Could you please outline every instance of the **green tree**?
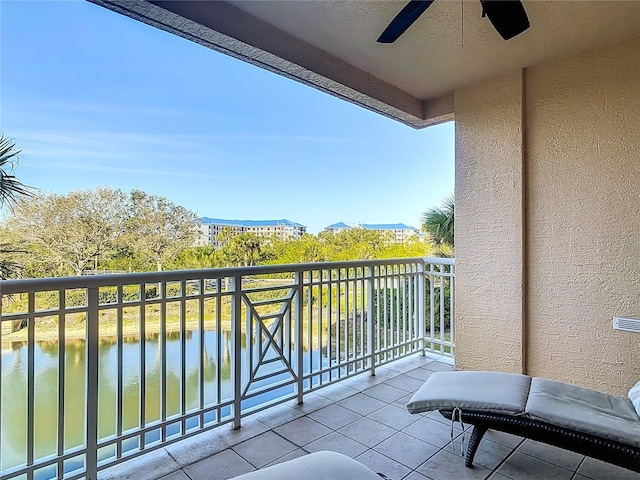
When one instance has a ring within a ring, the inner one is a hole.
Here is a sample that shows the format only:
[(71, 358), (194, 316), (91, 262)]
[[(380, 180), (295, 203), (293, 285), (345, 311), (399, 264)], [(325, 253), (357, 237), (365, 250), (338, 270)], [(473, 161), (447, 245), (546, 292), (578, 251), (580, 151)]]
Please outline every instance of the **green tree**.
[(316, 236), (305, 234), (296, 241), (299, 251), (299, 262), (320, 262), (327, 261), (326, 252), (321, 242)]
[(368, 259), (375, 259), (384, 247), (392, 243), (392, 238), (389, 232), (359, 228), (349, 228), (336, 232), (321, 232), (318, 236), (325, 247), (327, 259), (333, 261)]
[(188, 248), (179, 253), (172, 264), (175, 269), (203, 269), (216, 267), (219, 262), (217, 252), (213, 245), (205, 245)]
[(425, 212), (422, 217), (423, 222), (422, 226), (422, 230), (430, 235), (432, 242), (437, 246), (447, 246), (454, 248), (454, 225), (455, 217), (454, 213), (455, 207), (455, 200), (453, 195), (444, 198), (441, 207), (434, 207)]
[(153, 269), (161, 270), (164, 263), (169, 261), (182, 251), (193, 246), (197, 232), (196, 215), (164, 198), (154, 196), (135, 190), (128, 194), (110, 188), (102, 187), (97, 189), (71, 192), (65, 195), (44, 194), (18, 199), (7, 221), (7, 231), (21, 239), (31, 255), (25, 271), (32, 276), (79, 275), (86, 270), (104, 268), (134, 271)]
[(414, 236), (404, 243), (392, 243), (387, 245), (378, 252), (377, 258), (396, 258), (419, 257), (424, 257), (432, 255), (433, 249), (430, 243), (419, 240), (417, 236)]
[(232, 227), (224, 227), (216, 236), (216, 240), (221, 247), (223, 247), (228, 244), (231, 239), (237, 234)]
[(227, 265), (248, 266), (256, 265), (261, 258), (263, 239), (254, 233), (244, 232), (239, 234), (231, 236), (221, 248), (221, 252), (225, 260)]
[[(20, 151), (15, 148), (15, 141), (5, 138), (4, 133), (0, 133), (0, 207), (7, 207), (12, 208), (18, 199), (25, 196), (29, 196), (33, 194), (33, 190), (29, 187), (25, 185), (13, 174), (18, 162)], [(15, 243), (11, 242), (6, 242), (3, 240), (0, 244), (0, 279), (5, 279), (15, 275), (18, 271), (18, 264), (14, 258), (16, 254), (23, 253), (23, 250), (17, 247)], [(3, 235), (3, 239), (7, 237)]]
[(322, 261), (326, 261), (326, 254), (324, 245), (315, 235), (309, 234), (305, 234), (297, 239), (282, 239), (275, 237), (273, 238), (263, 246), (263, 258), (272, 264), (309, 263)]
[(23, 198), (18, 200), (8, 221), (9, 228), (14, 230), (28, 247), (28, 251), (32, 254), (31, 271), (41, 271), (36, 264), (44, 265), (49, 274), (64, 275), (72, 274), (79, 275), (86, 269), (97, 269), (100, 260), (111, 257), (118, 241), (123, 232), (125, 196), (121, 191), (102, 187), (94, 190), (75, 191), (65, 195), (49, 194), (41, 194)]
[(166, 198), (148, 194), (139, 190), (133, 190), (129, 197), (127, 217), (125, 223), (125, 233), (122, 238), (130, 247), (133, 254), (139, 257), (144, 257), (154, 264), (158, 271), (162, 270), (164, 264), (176, 256), (185, 249), (193, 246), (198, 232), (197, 217), (195, 213), (175, 204)]

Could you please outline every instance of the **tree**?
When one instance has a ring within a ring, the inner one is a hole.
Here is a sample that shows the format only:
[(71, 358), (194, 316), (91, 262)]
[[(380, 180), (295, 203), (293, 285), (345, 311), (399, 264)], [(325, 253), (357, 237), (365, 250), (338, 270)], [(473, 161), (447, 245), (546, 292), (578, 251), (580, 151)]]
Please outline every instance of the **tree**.
[(260, 260), (262, 248), (262, 240), (256, 233), (244, 232), (225, 239), (225, 242), (221, 248), (222, 254), (226, 261), (227, 265), (232, 265), (253, 266)]
[(35, 262), (45, 265), (45, 270), (58, 275), (76, 274), (80, 276), (85, 269), (97, 269), (100, 260), (108, 257), (112, 254), (123, 231), (126, 196), (119, 190), (102, 187), (94, 190), (75, 191), (66, 195), (48, 194), (41, 194), (18, 200), (7, 223), (23, 240), (32, 254)]
[(7, 205), (12, 206), (21, 196), (29, 196), (33, 193), (31, 187), (25, 186), (13, 173), (18, 161), (18, 157), (22, 150), (15, 149), (15, 141), (5, 138), (4, 134), (0, 132), (0, 204), (3, 206)]
[(162, 270), (163, 264), (173, 258), (186, 248), (192, 247), (195, 242), (198, 227), (196, 214), (172, 202), (166, 198), (148, 194), (139, 190), (133, 190), (130, 194), (125, 228), (126, 232), (122, 239), (131, 247), (133, 254), (143, 257), (154, 263), (158, 271)]
[[(4, 134), (0, 132), (0, 206), (12, 208), (18, 199), (24, 196), (29, 196), (33, 193), (31, 188), (23, 184), (13, 173), (18, 162), (19, 155), (22, 151), (15, 148), (15, 141), (5, 138)], [(15, 275), (18, 269), (18, 263), (9, 258), (16, 254), (23, 253), (23, 250), (16, 248), (15, 244), (3, 242), (0, 245), (0, 254), (2, 257), (0, 260), (0, 279), (5, 279)]]
[(423, 214), (423, 219), (422, 230), (430, 235), (431, 239), (436, 246), (442, 246), (446, 249), (447, 246), (454, 248), (454, 217), (455, 203), (454, 196), (452, 195), (444, 199), (441, 207), (432, 208)]
[(419, 257), (426, 257), (432, 255), (433, 249), (432, 245), (429, 243), (418, 239), (418, 236), (413, 236), (404, 243), (392, 243), (383, 248), (378, 254), (376, 258), (396, 258)]
[(318, 262), (326, 260), (325, 249), (321, 241), (314, 235), (306, 233), (299, 238), (295, 239), (283, 239), (276, 237), (271, 238), (263, 248), (263, 257), (268, 260), (268, 263), (277, 264), (305, 263)]
[(205, 245), (188, 248), (179, 253), (172, 265), (177, 269), (201, 269), (214, 268), (217, 264), (218, 258), (217, 251), (213, 245)]
[(216, 236), (216, 240), (219, 246), (223, 247), (228, 244), (233, 237), (237, 234), (232, 227), (227, 226), (222, 229)]
[(104, 186), (93, 190), (75, 191), (65, 195), (43, 194), (18, 200), (7, 222), (10, 232), (19, 236), (27, 247), (33, 261), (26, 267), (33, 276), (81, 274), (88, 269), (99, 269), (100, 265), (119, 266), (129, 265), (127, 269), (143, 270), (149, 267), (161, 270), (164, 263), (186, 248), (193, 246), (197, 229), (195, 214), (174, 204), (165, 198), (154, 196), (135, 190), (128, 194)]
[(327, 258), (333, 261), (368, 259), (377, 258), (378, 254), (384, 247), (392, 242), (391, 234), (387, 232), (362, 228), (348, 228), (337, 232), (321, 232), (318, 236), (321, 241), (324, 245)]

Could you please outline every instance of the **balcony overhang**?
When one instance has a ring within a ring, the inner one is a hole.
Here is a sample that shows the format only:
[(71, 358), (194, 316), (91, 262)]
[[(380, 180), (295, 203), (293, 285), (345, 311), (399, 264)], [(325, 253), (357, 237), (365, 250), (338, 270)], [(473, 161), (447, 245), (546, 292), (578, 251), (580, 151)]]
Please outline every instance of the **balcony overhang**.
[(454, 111), (453, 92), (481, 81), (523, 68), (640, 36), (640, 2), (616, 1), (564, 2), (523, 0), (532, 27), (506, 43), (482, 15), (480, 1), (451, 2), (442, 0), (435, 2), (399, 40), (392, 44), (377, 44), (377, 37), (405, 2), (372, 2), (320, 0), (286, 1), (230, 1), (89, 0), (97, 4), (200, 44), (308, 85), (416, 128), (421, 128), (452, 119)]

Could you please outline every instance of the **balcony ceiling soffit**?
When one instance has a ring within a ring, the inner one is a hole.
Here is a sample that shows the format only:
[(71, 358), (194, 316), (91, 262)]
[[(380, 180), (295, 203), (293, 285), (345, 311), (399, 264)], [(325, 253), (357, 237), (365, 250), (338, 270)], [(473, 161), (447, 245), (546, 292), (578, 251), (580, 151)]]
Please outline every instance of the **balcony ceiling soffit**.
[(453, 110), (452, 91), (499, 75), (640, 36), (640, 1), (544, 1), (522, 0), (532, 25), (530, 29), (507, 42), (500, 37), (486, 18), (482, 18), (480, 1), (437, 0), (394, 44), (377, 44), (376, 38), (404, 5), (405, 1), (362, 1), (350, 0), (220, 1), (90, 0), (108, 8), (321, 89), (416, 127), (424, 126), (446, 118)]

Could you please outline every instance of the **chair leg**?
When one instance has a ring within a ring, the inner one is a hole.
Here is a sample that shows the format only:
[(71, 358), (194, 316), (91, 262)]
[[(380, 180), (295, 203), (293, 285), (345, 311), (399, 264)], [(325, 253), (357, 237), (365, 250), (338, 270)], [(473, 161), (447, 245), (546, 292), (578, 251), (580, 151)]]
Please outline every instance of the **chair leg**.
[(465, 462), (465, 466), (469, 468), (473, 468), (473, 461), (481, 440), (488, 429), (486, 426), (480, 425), (475, 425), (472, 432), (469, 442), (466, 454)]

